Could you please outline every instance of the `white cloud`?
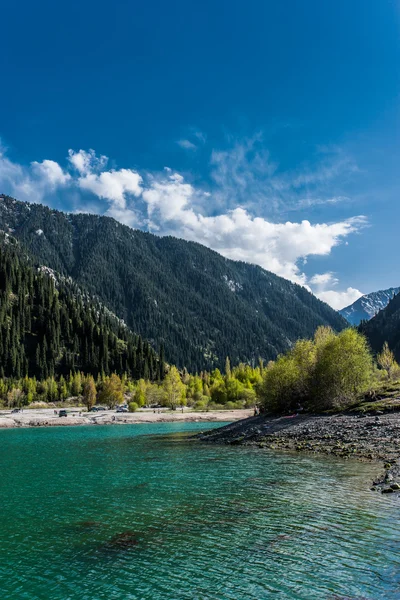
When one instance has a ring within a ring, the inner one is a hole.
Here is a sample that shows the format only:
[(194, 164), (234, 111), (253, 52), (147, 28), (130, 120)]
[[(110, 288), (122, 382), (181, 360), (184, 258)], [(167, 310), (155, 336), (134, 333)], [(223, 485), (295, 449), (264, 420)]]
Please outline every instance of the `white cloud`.
[(30, 198), (35, 199), (34, 190), (31, 179), (29, 174), (29, 170), (11, 161), (0, 151), (0, 179), (2, 190), (12, 195), (17, 196), (23, 200), (26, 200)]
[(338, 279), (332, 272), (327, 272), (322, 274), (316, 274), (310, 278), (309, 282), (312, 287), (315, 294), (318, 298), (326, 302), (337, 310), (339, 310), (351, 304), (363, 295), (361, 291), (352, 287), (349, 287), (345, 290), (341, 291), (329, 289), (331, 287), (336, 287), (339, 283)]
[(89, 191), (101, 198), (110, 200), (116, 203), (120, 208), (124, 208), (126, 204), (126, 194), (131, 194), (135, 196), (140, 196), (142, 189), (141, 185), (142, 177), (135, 171), (128, 169), (106, 171), (99, 174), (91, 173), (77, 179), (77, 184), (81, 189)]
[(102, 155), (98, 158), (93, 149), (88, 152), (81, 150), (76, 152), (70, 149), (68, 159), (72, 166), (78, 171), (80, 175), (76, 180), (76, 185), (83, 190), (87, 190), (102, 199), (111, 201), (110, 211), (116, 210), (116, 214), (122, 215), (120, 211), (126, 208), (126, 203), (127, 195), (140, 196), (142, 189), (141, 185), (142, 181), (142, 177), (135, 170), (129, 169), (121, 169), (117, 170), (113, 169), (107, 171), (103, 170), (108, 162), (108, 157)]
[(334, 196), (330, 198), (305, 198), (300, 200), (297, 204), (293, 206), (293, 209), (301, 209), (308, 208), (319, 205), (327, 205), (332, 204), (330, 205), (337, 204), (343, 202), (349, 202), (350, 198), (347, 196)]
[(68, 152), (68, 159), (71, 164), (74, 168), (78, 170), (81, 175), (86, 175), (93, 172), (98, 172), (102, 171), (105, 167), (108, 161), (108, 157), (102, 155), (99, 157), (97, 157), (95, 151), (91, 149), (88, 151), (80, 150), (76, 152), (71, 149)]
[(345, 173), (350, 174), (358, 171), (356, 164), (349, 158), (340, 154), (339, 152), (339, 156), (335, 155), (334, 160), (331, 156), (319, 165), (318, 169), (312, 168), (308, 168), (297, 174), (298, 175), (289, 182), (290, 187), (297, 188), (319, 184), (328, 182)]
[(44, 160), (40, 163), (35, 161), (31, 163), (34, 171), (39, 177), (43, 179), (48, 181), (51, 186), (56, 187), (60, 185), (64, 185), (68, 183), (71, 179), (71, 174), (65, 173), (58, 163), (54, 161), (50, 160)]
[(44, 160), (40, 162), (33, 161), (29, 166), (24, 166), (11, 161), (6, 155), (5, 148), (0, 144), (0, 184), (3, 191), (22, 200), (34, 202), (41, 202), (46, 195), (50, 192), (61, 186), (68, 184), (71, 178), (69, 174), (64, 172), (57, 162), (50, 160)]
[(277, 215), (283, 212), (305, 210), (317, 205), (331, 205), (350, 201), (349, 197), (344, 193), (343, 182), (354, 176), (358, 172), (358, 168), (351, 157), (347, 156), (339, 147), (318, 152), (313, 165), (301, 164), (295, 169), (282, 171), (277, 162), (273, 161), (263, 142), (263, 137), (260, 133), (250, 138), (235, 142), (226, 150), (213, 150), (211, 157), (211, 174), (215, 184), (214, 197), (219, 206), (232, 208), (238, 204), (253, 211), (262, 209), (266, 214)]
[(103, 215), (111, 217), (120, 222), (133, 228), (139, 228), (143, 226), (143, 220), (139, 212), (129, 208), (120, 208), (117, 204), (113, 204)]
[(328, 285), (336, 285), (338, 284), (338, 280), (334, 275), (332, 272), (325, 272), (327, 273), (313, 275), (309, 280), (309, 283), (316, 286), (321, 287), (325, 287)]
[(207, 136), (201, 131), (197, 129), (193, 129), (193, 135), (203, 144), (205, 144), (207, 139)]
[[(261, 137), (257, 136), (243, 144), (236, 144), (229, 150), (211, 153), (213, 185), (206, 190), (191, 184), (180, 174), (166, 167), (163, 173), (150, 174), (127, 168), (107, 169), (108, 159), (105, 155), (97, 156), (94, 150), (69, 151), (68, 158), (69, 167), (66, 171), (56, 162), (48, 159), (25, 166), (10, 161), (0, 147), (0, 190), (24, 200), (51, 202), (50, 198), (68, 188), (68, 195), (61, 196), (71, 204), (74, 212), (81, 210), (105, 214), (133, 227), (147, 228), (160, 234), (169, 234), (201, 243), (229, 258), (257, 264), (277, 274), (313, 289), (315, 294), (336, 308), (343, 307), (362, 295), (360, 291), (350, 287), (343, 291), (337, 290), (338, 280), (332, 273), (316, 274), (308, 278), (302, 268), (309, 256), (327, 256), (341, 243), (347, 243), (347, 238), (367, 224), (365, 217), (360, 216), (328, 223), (312, 223), (308, 220), (280, 222), (266, 216), (265, 203), (281, 202), (277, 189), (290, 196), (301, 180), (301, 172), (292, 173), (292, 185), (288, 174), (277, 175), (277, 166), (260, 144)], [(307, 185), (333, 177), (333, 172), (340, 173), (339, 167), (323, 165), (321, 172), (313, 177), (307, 172), (302, 179)], [(309, 203), (342, 202), (342, 195), (329, 194), (324, 201), (320, 194), (307, 196)], [(301, 190), (295, 201), (304, 196)]]
[(151, 218), (154, 212), (158, 211), (160, 218), (164, 221), (170, 222), (175, 220), (181, 222), (184, 213), (188, 211), (185, 208), (189, 201), (194, 195), (194, 188), (189, 184), (184, 182), (183, 177), (177, 173), (168, 174), (166, 179), (163, 178), (159, 179), (152, 177), (150, 187), (143, 192), (143, 198), (147, 204), (149, 217)]
[(148, 211), (151, 218), (151, 225), (156, 222), (156, 229), (203, 244), (230, 258), (255, 263), (282, 276), (304, 285), (307, 284), (307, 276), (299, 270), (298, 261), (312, 255), (328, 255), (334, 247), (341, 243), (344, 238), (360, 229), (365, 223), (365, 217), (358, 217), (331, 224), (312, 224), (306, 220), (299, 223), (274, 223), (262, 217), (254, 217), (245, 209), (240, 207), (216, 216), (207, 216), (195, 211), (192, 206), (199, 194), (192, 185), (184, 182), (183, 177), (175, 173), (166, 177), (152, 181), (149, 189), (143, 191), (143, 198), (148, 205)]
[(320, 299), (329, 304), (333, 309), (339, 310), (351, 304), (361, 297), (364, 294), (357, 289), (350, 287), (343, 291), (329, 290), (319, 292), (314, 294)]
[(177, 143), (181, 148), (188, 150), (196, 150), (197, 148), (197, 146), (189, 140), (187, 139), (180, 139), (182, 140), (178, 140)]

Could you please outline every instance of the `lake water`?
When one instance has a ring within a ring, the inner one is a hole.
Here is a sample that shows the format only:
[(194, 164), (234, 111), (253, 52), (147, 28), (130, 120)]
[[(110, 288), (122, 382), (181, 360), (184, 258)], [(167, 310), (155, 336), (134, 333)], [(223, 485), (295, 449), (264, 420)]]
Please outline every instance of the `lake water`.
[(218, 447), (185, 440), (180, 432), (203, 430), (204, 424), (167, 424), (10, 430), (0, 431), (0, 504), (1, 508), (0, 593), (1, 600), (138, 600), (174, 600), (327, 599), (400, 599), (400, 500), (369, 491), (371, 467), (362, 463), (233, 447)]

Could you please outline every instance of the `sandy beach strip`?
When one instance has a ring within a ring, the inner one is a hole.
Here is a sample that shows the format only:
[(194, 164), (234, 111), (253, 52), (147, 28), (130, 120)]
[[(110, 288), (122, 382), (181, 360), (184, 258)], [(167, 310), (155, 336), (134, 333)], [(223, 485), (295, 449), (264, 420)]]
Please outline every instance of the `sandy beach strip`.
[(35, 427), (67, 426), (88, 425), (133, 424), (167, 422), (231, 422), (246, 418), (253, 414), (253, 410), (237, 410), (203, 411), (180, 410), (172, 411), (163, 409), (154, 411), (150, 409), (140, 410), (134, 413), (120, 413), (110, 410), (99, 412), (86, 412), (78, 407), (67, 408), (67, 417), (58, 416), (59, 409), (50, 408), (40, 409), (25, 409), (21, 412), (13, 413), (9, 410), (0, 410), (0, 428)]

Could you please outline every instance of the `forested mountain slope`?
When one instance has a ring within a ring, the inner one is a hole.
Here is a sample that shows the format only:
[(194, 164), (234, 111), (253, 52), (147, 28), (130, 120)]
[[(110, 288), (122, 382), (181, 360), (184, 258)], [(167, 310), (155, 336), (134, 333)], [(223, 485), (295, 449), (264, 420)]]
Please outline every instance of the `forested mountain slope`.
[(0, 229), (15, 237), (38, 265), (45, 265), (64, 275), (71, 276), (79, 286), (98, 298), (133, 330), (148, 340), (157, 348), (164, 342), (166, 359), (170, 362), (193, 371), (224, 365), (226, 356), (230, 356), (233, 363), (256, 360), (260, 357), (272, 359), (300, 337), (311, 337), (318, 325), (329, 325), (338, 331), (346, 326), (346, 321), (337, 313), (306, 290), (257, 266), (229, 260), (201, 245), (170, 237), (160, 237), (124, 226), (110, 218), (84, 214), (67, 214), (39, 205), (18, 202), (12, 198), (0, 196)]
[(400, 294), (397, 294), (393, 299), (389, 301), (388, 305), (373, 318), (360, 324), (359, 328), (367, 337), (372, 349), (376, 352), (380, 352), (385, 341), (388, 342), (390, 348), (394, 353), (397, 361), (400, 361)]
[(12, 243), (11, 237), (4, 243), (0, 238), (0, 377), (21, 377), (28, 375), (42, 379), (79, 370), (96, 376), (100, 373), (108, 374), (114, 371), (127, 374), (135, 378), (159, 379), (163, 366), (153, 349), (138, 336), (133, 334), (123, 323), (97, 302), (82, 293), (76, 285), (34, 268)]
[(386, 307), (391, 299), (400, 291), (400, 287), (397, 287), (370, 293), (363, 296), (350, 305), (340, 310), (340, 314), (352, 325), (359, 325), (364, 320), (368, 320), (372, 318), (381, 310)]

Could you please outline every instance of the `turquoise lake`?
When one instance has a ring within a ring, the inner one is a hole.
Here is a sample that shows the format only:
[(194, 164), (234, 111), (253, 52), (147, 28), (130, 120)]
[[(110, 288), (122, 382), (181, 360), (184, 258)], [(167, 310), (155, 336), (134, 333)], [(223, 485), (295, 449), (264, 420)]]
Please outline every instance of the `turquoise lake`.
[(139, 599), (172, 600), (327, 599), (400, 599), (400, 499), (370, 492), (371, 466), (363, 463), (236, 447), (214, 446), (188, 440), (182, 433), (199, 431), (214, 425), (181, 423), (171, 424), (0, 430), (1, 507), (0, 596), (1, 600), (135, 600)]

